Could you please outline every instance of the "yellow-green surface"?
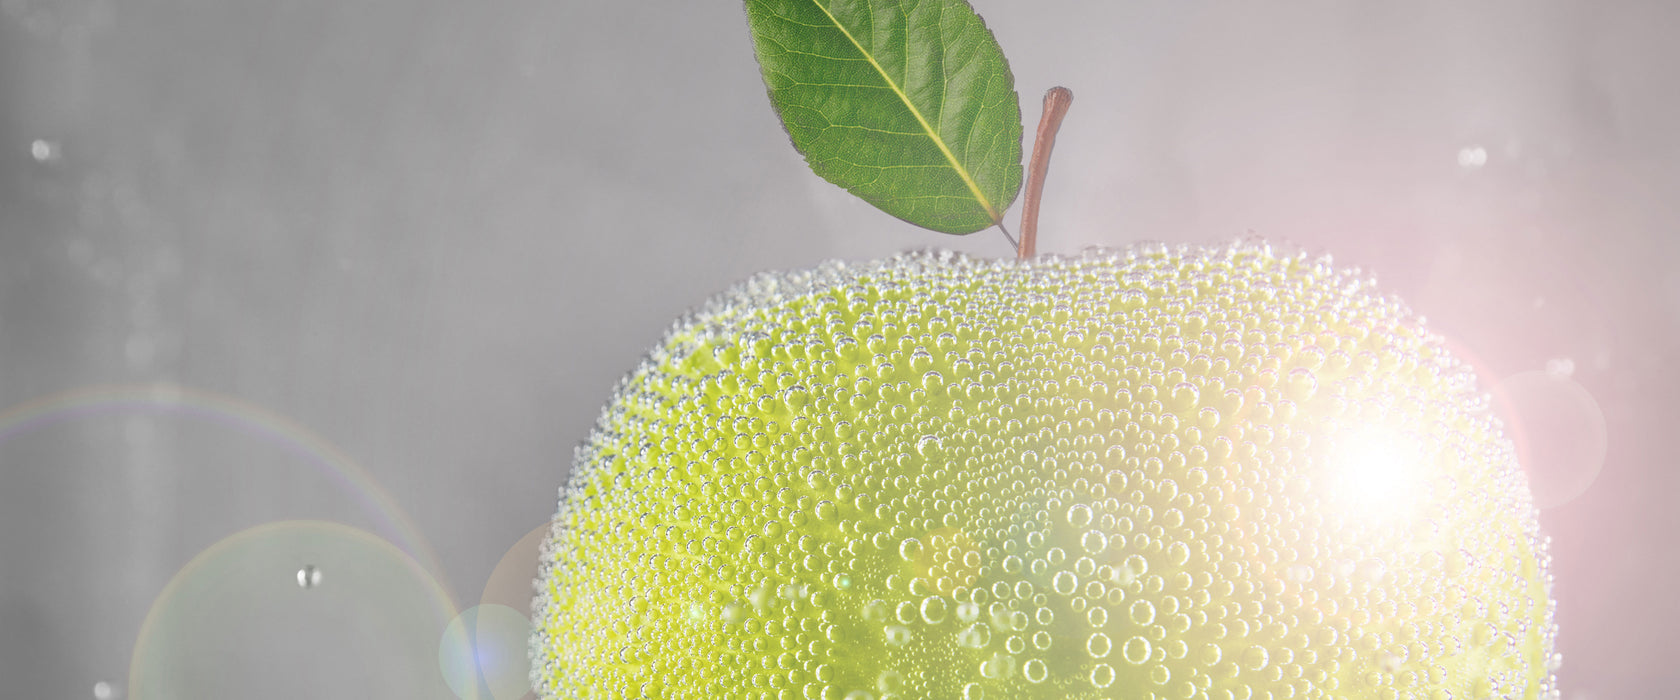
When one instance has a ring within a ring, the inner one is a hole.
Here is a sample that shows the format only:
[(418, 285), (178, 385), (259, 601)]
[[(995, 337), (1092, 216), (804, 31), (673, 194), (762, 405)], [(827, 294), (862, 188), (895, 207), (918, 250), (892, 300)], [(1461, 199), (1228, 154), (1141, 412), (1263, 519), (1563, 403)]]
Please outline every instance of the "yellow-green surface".
[(576, 462), (542, 566), (535, 610), (535, 682), (544, 697), (996, 698), (1554, 698), (1548, 559), (1524, 478), (1471, 374), (1396, 301), (1373, 292), (1366, 278), (1256, 243), (1212, 248), (1155, 248), (1017, 263), (931, 253), (751, 280), (681, 322), (621, 388)]

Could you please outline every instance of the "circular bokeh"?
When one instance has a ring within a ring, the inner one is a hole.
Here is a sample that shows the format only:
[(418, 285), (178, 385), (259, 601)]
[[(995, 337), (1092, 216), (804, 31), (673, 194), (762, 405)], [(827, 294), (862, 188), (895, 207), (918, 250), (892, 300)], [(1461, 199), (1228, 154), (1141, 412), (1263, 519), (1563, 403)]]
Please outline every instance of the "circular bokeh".
[[(137, 699), (243, 697), (259, 691), (262, 696), (322, 698), (402, 697), (419, 699), (456, 697), (436, 668), (438, 641), (455, 615), (454, 605), (434, 579), (412, 558), (378, 536), (343, 525), (319, 521), (284, 521), (261, 525), (232, 535), (207, 548), (178, 572), (156, 599), (141, 628), (130, 665), (129, 697)], [(311, 585), (299, 586), (299, 572), (310, 572), (302, 578)]]
[(1510, 376), (1499, 383), (1494, 394), (1504, 416), (1509, 422), (1521, 465), (1526, 473), (1537, 507), (1550, 508), (1569, 503), (1590, 488), (1601, 472), (1608, 448), (1606, 422), (1600, 405), (1584, 387), (1561, 372), (1529, 371)]
[(542, 541), (548, 537), (554, 526), (551, 520), (531, 529), (506, 551), (493, 570), (487, 581), (479, 603), (505, 606), (525, 615), (529, 615), (534, 593), (534, 585), (538, 572), (538, 563)]
[(116, 416), (129, 418), (123, 425), (124, 439), (130, 452), (144, 452), (153, 435), (151, 422), (136, 419), (145, 416), (164, 417), (212, 426), (261, 441), (297, 459), (342, 492), (354, 498), (360, 510), (371, 517), (380, 534), (436, 572), (443, 570), (419, 529), (396, 500), (363, 465), (317, 432), (285, 415), (243, 399), (167, 382), (144, 384), (91, 385), (38, 397), (0, 410), (0, 445), (43, 429)]
[(532, 626), (529, 616), (504, 605), (488, 604), (475, 606), (464, 611), (451, 622), (440, 641), (438, 655), (443, 676), (451, 689), (463, 700), (486, 697), (495, 700), (516, 700), (529, 694), (531, 689), (529, 675), (530, 665), (528, 649)]
[[(516, 639), (510, 636), (500, 639), (486, 639), (483, 644), (493, 646), (517, 642), (518, 655), (509, 657), (518, 663), (518, 671), (506, 670), (509, 678), (516, 676), (520, 679), (518, 695), (505, 695), (498, 692), (496, 684), (490, 682), (487, 689), (498, 700), (518, 700), (536, 697), (529, 684), (530, 660), (528, 650), (531, 628), (530, 613), (542, 542), (548, 537), (553, 527), (553, 522), (545, 522), (529, 531), (505, 551), (488, 578), (479, 602), (479, 609), (495, 609), (497, 618), (510, 621), (506, 624), (495, 623), (479, 628), (494, 634), (522, 634)], [(512, 618), (503, 612), (518, 616), (524, 627), (510, 623)], [(451, 673), (446, 662), (446, 677)], [(496, 675), (487, 669), (486, 676)]]

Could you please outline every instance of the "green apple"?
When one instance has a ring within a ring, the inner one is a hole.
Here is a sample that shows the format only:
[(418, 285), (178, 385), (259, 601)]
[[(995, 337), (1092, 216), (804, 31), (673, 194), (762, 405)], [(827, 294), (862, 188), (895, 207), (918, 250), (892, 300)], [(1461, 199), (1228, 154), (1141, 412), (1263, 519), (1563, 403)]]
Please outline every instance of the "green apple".
[(622, 385), (577, 459), (542, 560), (534, 608), (533, 681), (544, 698), (1273, 698), (1556, 698), (1548, 555), (1524, 476), (1471, 371), (1414, 315), (1358, 274), (1253, 242), (996, 261), (933, 252), (754, 278), (680, 321)]

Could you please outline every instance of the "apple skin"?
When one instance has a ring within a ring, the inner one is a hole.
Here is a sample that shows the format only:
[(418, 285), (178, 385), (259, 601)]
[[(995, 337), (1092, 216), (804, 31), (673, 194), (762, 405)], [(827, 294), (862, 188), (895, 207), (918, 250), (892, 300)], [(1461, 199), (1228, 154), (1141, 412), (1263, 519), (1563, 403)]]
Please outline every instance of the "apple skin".
[(578, 456), (542, 557), (534, 607), (533, 682), (542, 697), (983, 698), (1557, 698), (1548, 549), (1522, 472), (1470, 370), (1408, 310), (1357, 273), (1251, 241), (1212, 247), (1147, 247), (996, 262), (936, 251), (752, 278), (682, 320), (623, 383)]

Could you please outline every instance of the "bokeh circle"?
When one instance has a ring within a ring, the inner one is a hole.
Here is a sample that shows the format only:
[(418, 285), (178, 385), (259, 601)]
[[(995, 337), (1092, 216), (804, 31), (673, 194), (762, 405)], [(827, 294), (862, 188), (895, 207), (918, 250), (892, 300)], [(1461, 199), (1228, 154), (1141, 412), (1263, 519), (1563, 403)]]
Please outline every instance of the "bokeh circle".
[(438, 657), (443, 677), (456, 695), (464, 700), (487, 697), (494, 700), (517, 700), (531, 692), (528, 649), (532, 626), (529, 616), (504, 605), (488, 604), (475, 606), (464, 611), (451, 622), (439, 642)]
[(1561, 371), (1530, 371), (1515, 374), (1499, 382), (1494, 391), (1496, 404), (1508, 424), (1537, 506), (1549, 508), (1569, 503), (1589, 489), (1602, 471), (1608, 448), (1607, 425), (1601, 407), (1588, 390)]
[[(394, 697), (447, 700), (456, 697), (436, 668), (438, 642), (455, 616), (455, 607), (438, 583), (410, 556), (376, 535), (340, 524), (320, 521), (281, 521), (262, 525), (232, 534), (201, 552), (175, 575), (154, 602), (141, 628), (130, 663), (129, 697), (141, 700), (172, 698), (264, 696), (322, 698)], [(298, 571), (320, 572), (310, 587), (298, 585)]]
[[(536, 698), (529, 684), (530, 659), (529, 648), (532, 625), (530, 615), (541, 547), (555, 526), (551, 520), (531, 529), (506, 550), (488, 577), (477, 606), (464, 612), (458, 619), (459, 624), (440, 643), (439, 655), (444, 674), (458, 693), (465, 688), (468, 675), (476, 670), (483, 675), (478, 689), (481, 696), (487, 694), (495, 700), (520, 700)], [(475, 647), (461, 648), (460, 641), (472, 639)], [(475, 649), (481, 658), (474, 664)]]

